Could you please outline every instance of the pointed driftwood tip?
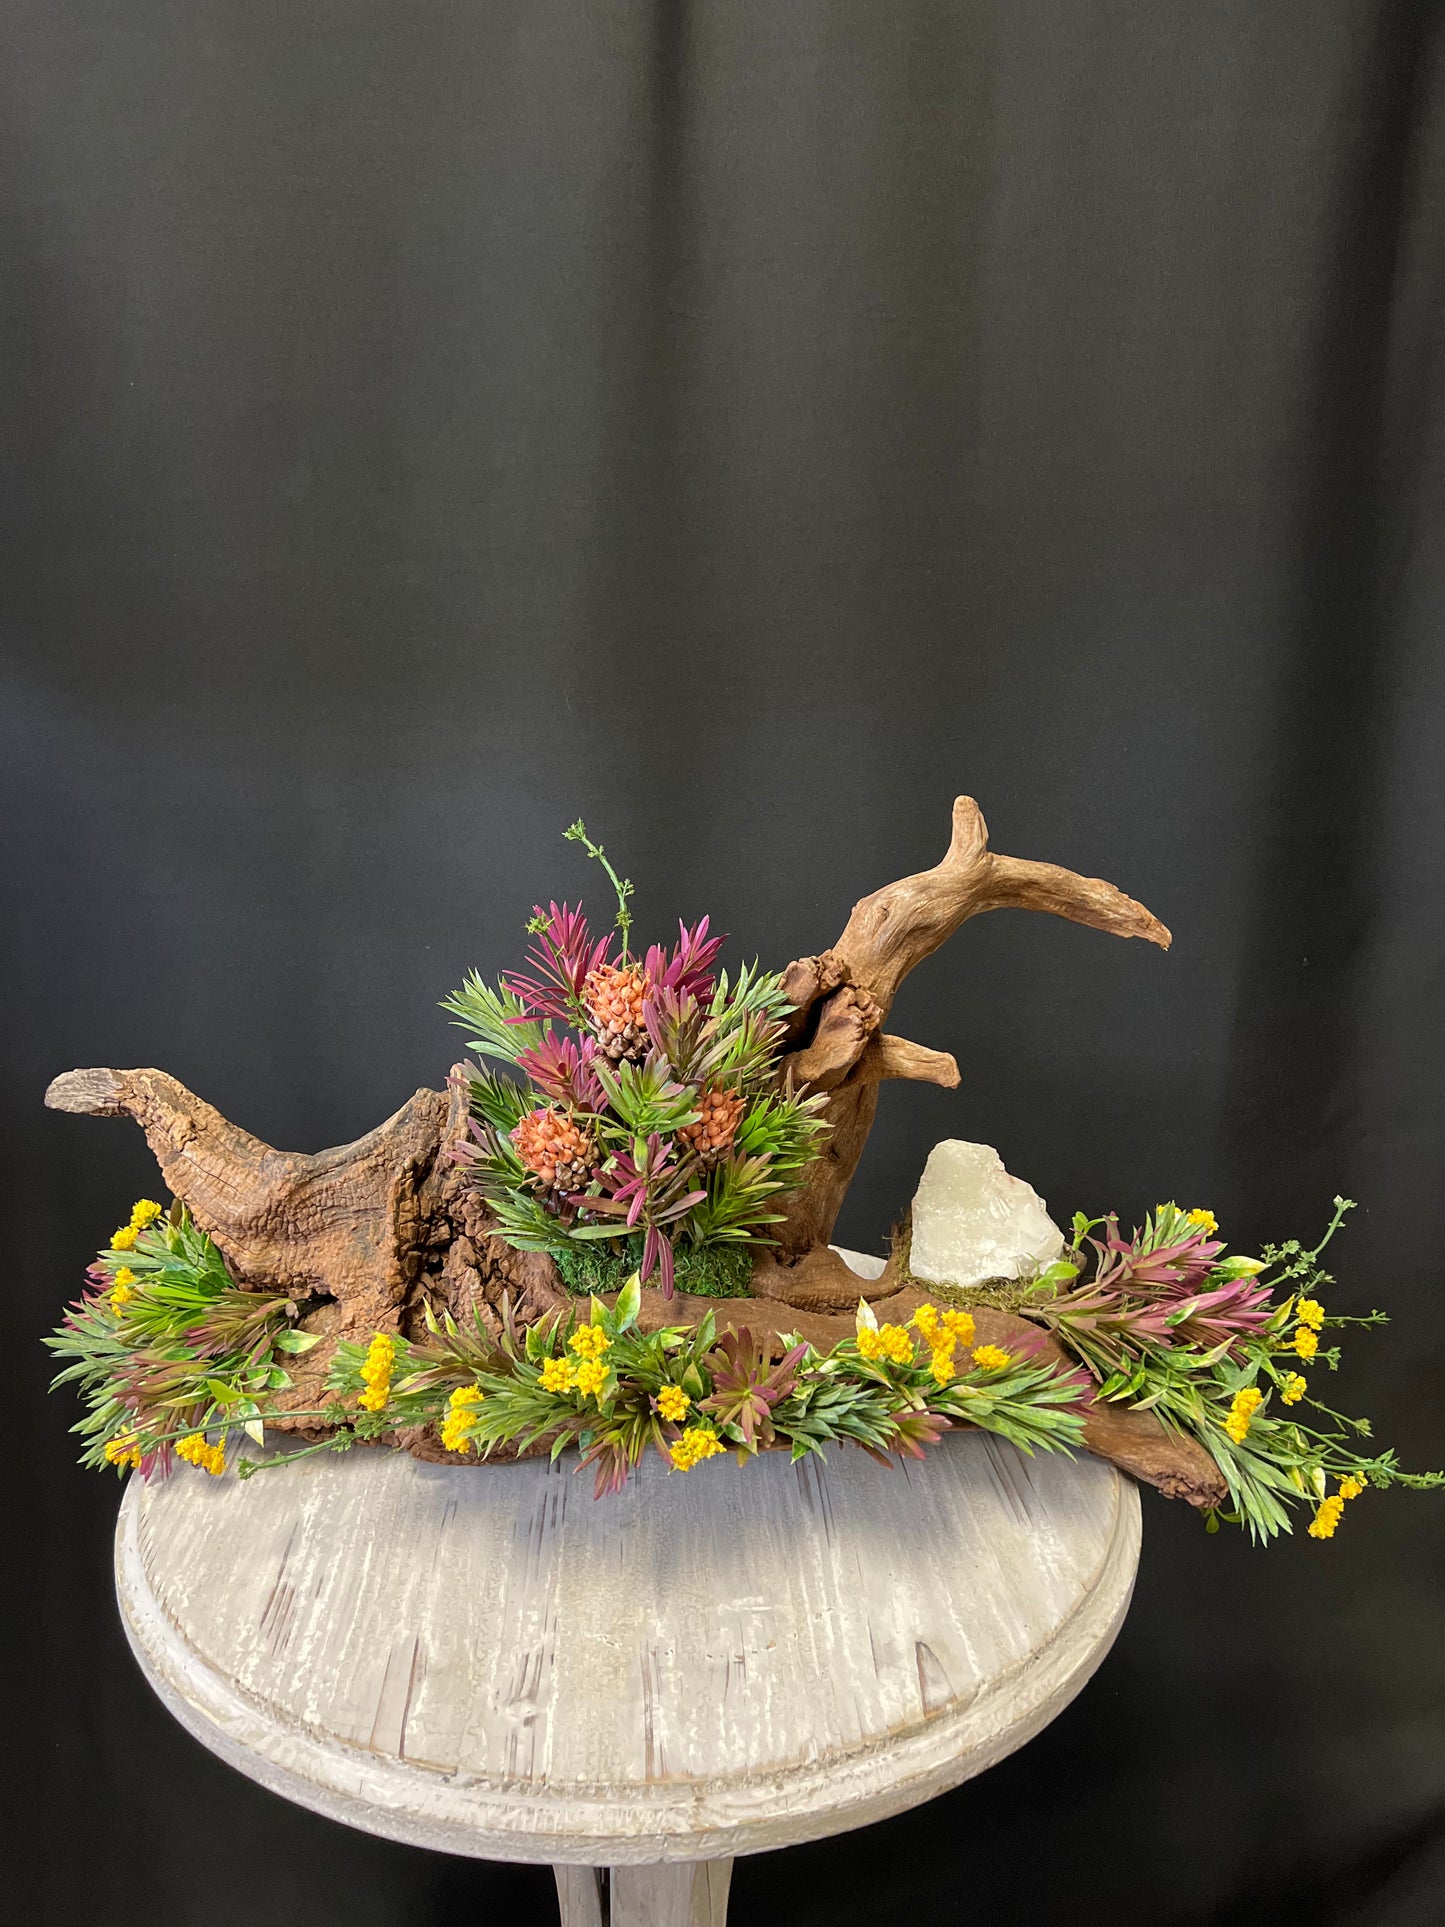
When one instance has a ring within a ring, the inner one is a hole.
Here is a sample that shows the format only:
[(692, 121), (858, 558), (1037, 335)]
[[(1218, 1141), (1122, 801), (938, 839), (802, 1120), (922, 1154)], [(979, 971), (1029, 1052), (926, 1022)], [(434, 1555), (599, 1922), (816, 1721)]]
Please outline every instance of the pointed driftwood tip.
[(1150, 915), (1149, 920), (1150, 927), (1143, 933), (1147, 939), (1166, 951), (1172, 946), (1172, 932), (1162, 922)]
[(971, 795), (959, 795), (953, 803), (950, 848), (945, 861), (955, 863), (976, 862), (988, 847), (988, 827), (978, 803)]
[(47, 1088), (44, 1101), (48, 1108), (71, 1113), (95, 1115), (116, 1115), (120, 1110), (121, 1073), (109, 1068), (75, 1069), (56, 1077)]

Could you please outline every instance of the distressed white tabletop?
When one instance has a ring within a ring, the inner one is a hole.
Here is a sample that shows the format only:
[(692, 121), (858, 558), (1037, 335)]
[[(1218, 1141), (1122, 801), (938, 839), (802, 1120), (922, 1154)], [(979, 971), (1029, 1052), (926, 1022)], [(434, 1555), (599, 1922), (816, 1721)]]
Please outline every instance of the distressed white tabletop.
[(981, 1433), (960, 1433), (893, 1470), (849, 1448), (794, 1466), (779, 1452), (745, 1467), (720, 1457), (680, 1476), (650, 1457), (621, 1496), (597, 1502), (574, 1461), (450, 1469), (377, 1448), (321, 1456), (239, 1482), (183, 1468), (166, 1481), (128, 1484), (117, 1532), (117, 1590), (131, 1645), (157, 1692), (189, 1732), (243, 1773), (299, 1804), (374, 1833), (454, 1854), (599, 1866), (719, 1858), (824, 1836), (912, 1806), (976, 1774), (1030, 1738), (1075, 1695), (1106, 1653), (1127, 1609), (1139, 1553), (1139, 1495), (1130, 1481), (1094, 1458), (1028, 1457)]

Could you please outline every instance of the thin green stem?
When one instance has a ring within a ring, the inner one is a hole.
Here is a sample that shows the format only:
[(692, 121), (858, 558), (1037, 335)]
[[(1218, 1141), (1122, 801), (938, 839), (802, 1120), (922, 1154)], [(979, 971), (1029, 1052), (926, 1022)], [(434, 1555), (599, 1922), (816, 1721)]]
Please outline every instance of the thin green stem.
[(243, 1456), (236, 1461), (235, 1469), (239, 1478), (245, 1479), (257, 1472), (298, 1461), (324, 1451), (345, 1451), (355, 1443), (356, 1434), (348, 1429), (342, 1429), (333, 1435), (288, 1453), (274, 1455), (260, 1462)]
[(564, 839), (582, 843), (589, 856), (600, 863), (612, 883), (618, 902), (616, 925), (622, 938), (622, 962), (629, 961), (629, 937), (633, 920), (629, 905), (633, 890), (632, 880), (620, 878), (600, 845), (593, 842), (587, 833), (584, 822), (580, 818), (564, 832)]
[[(244, 1429), (244, 1420), (212, 1420), (204, 1428), (193, 1424), (145, 1441), (148, 1448), (162, 1445), (193, 1435), (196, 1431)], [(323, 1410), (307, 1411), (281, 1411), (274, 1417), (287, 1420), (315, 1418), (334, 1419), (335, 1406)], [(125, 1436), (132, 1432), (139, 1438), (139, 1427), (123, 1427), (116, 1437)], [(266, 1423), (268, 1415), (264, 1409), (259, 1409), (256, 1422)]]
[(1355, 1201), (1337, 1195), (1334, 1201), (1334, 1214), (1319, 1244), (1311, 1251), (1304, 1255), (1312, 1262), (1316, 1260), (1340, 1228), (1347, 1212), (1355, 1207)]

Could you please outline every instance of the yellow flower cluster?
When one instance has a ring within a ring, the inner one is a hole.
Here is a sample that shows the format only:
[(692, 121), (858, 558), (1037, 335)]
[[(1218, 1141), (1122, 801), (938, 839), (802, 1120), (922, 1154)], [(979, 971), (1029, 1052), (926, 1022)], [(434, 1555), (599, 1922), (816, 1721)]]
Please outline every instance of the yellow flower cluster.
[(121, 1266), (115, 1273), (110, 1294), (110, 1305), (113, 1310), (119, 1310), (136, 1296), (135, 1288), (137, 1281), (136, 1275), (128, 1266)]
[(972, 1356), (973, 1364), (982, 1370), (999, 1371), (1006, 1369), (1012, 1362), (1011, 1354), (1000, 1347), (990, 1344), (986, 1344), (973, 1349)]
[(603, 1359), (595, 1357), (583, 1361), (575, 1367), (574, 1388), (583, 1396), (596, 1395), (601, 1404), (601, 1394), (609, 1375), (609, 1368)]
[(589, 1324), (580, 1327), (573, 1332), (568, 1342), (571, 1349), (582, 1359), (597, 1360), (610, 1348), (612, 1342), (601, 1326)]
[(954, 1355), (957, 1344), (970, 1345), (975, 1334), (975, 1321), (968, 1311), (951, 1308), (941, 1313), (930, 1303), (924, 1303), (916, 1312), (912, 1322), (930, 1348), (932, 1376), (940, 1386), (951, 1383), (956, 1374)]
[(371, 1340), (367, 1355), (360, 1369), (360, 1376), (366, 1388), (358, 1400), (361, 1409), (376, 1412), (383, 1411), (388, 1402), (395, 1357), (395, 1340), (387, 1334), (375, 1334)]
[(860, 1354), (865, 1360), (875, 1361), (880, 1359), (900, 1365), (911, 1364), (914, 1360), (913, 1343), (904, 1327), (894, 1324), (885, 1324), (875, 1329), (866, 1326), (857, 1333), (857, 1346)]
[(121, 1434), (107, 1443), (104, 1451), (107, 1462), (119, 1466), (139, 1467), (142, 1455), (134, 1434)]
[(467, 1430), (485, 1396), (480, 1387), (471, 1385), (456, 1388), (451, 1395), (440, 1435), (443, 1449), (454, 1452), (465, 1452), (473, 1442), (467, 1437)]
[(1234, 1395), (1229, 1415), (1224, 1423), (1225, 1432), (1237, 1444), (1242, 1443), (1249, 1431), (1253, 1416), (1263, 1401), (1263, 1393), (1256, 1387), (1245, 1387)]
[(1299, 1323), (1316, 1331), (1322, 1328), (1325, 1317), (1325, 1309), (1320, 1302), (1310, 1299), (1301, 1299), (1294, 1310)]
[(722, 1442), (709, 1427), (699, 1425), (688, 1428), (669, 1449), (674, 1470), (686, 1472), (701, 1461), (721, 1453), (726, 1449)]
[(601, 1394), (609, 1376), (609, 1368), (604, 1355), (611, 1347), (612, 1341), (600, 1325), (586, 1324), (571, 1333), (568, 1344), (577, 1357), (559, 1356), (543, 1360), (540, 1375), (540, 1384), (544, 1390), (555, 1393), (579, 1392), (582, 1396), (596, 1395), (601, 1403)]
[(662, 1387), (657, 1395), (656, 1404), (659, 1415), (665, 1420), (672, 1423), (680, 1423), (692, 1403), (689, 1395), (678, 1386), (673, 1384), (667, 1384)]
[(210, 1446), (204, 1434), (198, 1432), (185, 1436), (175, 1443), (175, 1451), (179, 1458), (204, 1470), (212, 1476), (221, 1476), (225, 1467), (225, 1450), (223, 1441)]
[(973, 1337), (975, 1329), (974, 1319), (969, 1312), (950, 1308), (941, 1313), (932, 1303), (924, 1303), (916, 1313), (912, 1321), (930, 1347), (957, 1342), (969, 1343)]
[(1218, 1229), (1218, 1222), (1213, 1212), (1206, 1208), (1194, 1208), (1185, 1213), (1185, 1221), (1196, 1229), (1211, 1237)]
[(1318, 1339), (1315, 1331), (1308, 1326), (1301, 1325), (1294, 1334), (1293, 1349), (1300, 1358), (1306, 1360), (1313, 1358), (1318, 1351)]
[(111, 1249), (126, 1251), (134, 1247), (138, 1232), (156, 1222), (163, 1214), (162, 1206), (154, 1200), (139, 1199), (134, 1206), (129, 1222), (114, 1233), (111, 1242)]
[(1337, 1492), (1322, 1501), (1308, 1530), (1309, 1536), (1322, 1540), (1332, 1537), (1337, 1527), (1346, 1502), (1360, 1495), (1365, 1490), (1365, 1482), (1360, 1477), (1348, 1477), (1340, 1483)]
[(1337, 1493), (1322, 1501), (1308, 1530), (1308, 1536), (1323, 1540), (1333, 1536), (1343, 1512), (1345, 1499)]
[(1305, 1396), (1307, 1389), (1307, 1380), (1300, 1374), (1291, 1372), (1286, 1375), (1281, 1388), (1281, 1402), (1286, 1405), (1298, 1404)]

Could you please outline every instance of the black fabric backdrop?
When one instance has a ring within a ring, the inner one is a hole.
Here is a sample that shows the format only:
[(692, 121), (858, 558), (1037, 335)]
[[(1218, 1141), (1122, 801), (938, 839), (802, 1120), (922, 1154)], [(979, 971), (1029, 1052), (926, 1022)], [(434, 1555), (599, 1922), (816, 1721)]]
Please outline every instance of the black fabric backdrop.
[[(7, 1676), (6, 1798), (37, 1888), (28, 1918), (239, 1927), (295, 1919), (358, 1926), (550, 1918), (547, 1873), (427, 1856), (343, 1830), (261, 1793), (191, 1743), (152, 1699), (122, 1647), (107, 1572), (116, 1487), (79, 1471), (38, 1345), (121, 1206), (156, 1183), (138, 1131), (41, 1111), (44, 1082), (72, 1064), (161, 1064), (271, 1142), (311, 1149), (360, 1134), (451, 1061), (439, 996), (514, 959), (532, 898), (590, 882), (559, 832), (580, 811), (636, 877), (643, 924), (704, 911), (774, 963), (833, 938), (855, 896), (940, 855), (955, 792), (980, 796), (999, 847), (1114, 878), (1174, 927), (1171, 955), (1023, 915), (978, 920), (908, 983), (898, 1028), (960, 1056), (962, 1091), (893, 1087), (841, 1229), (874, 1246), (939, 1135), (987, 1139), (1061, 1211), (1208, 1201), (1240, 1246), (1321, 1226), (1336, 1189), (1360, 1199), (1334, 1300), (1397, 1320), (1352, 1344), (1342, 1393), (1417, 1465), (1442, 1463), (1445, 773), (1441, 765), (1445, 16), (1431, 3), (757, 0), (432, 0), (9, 0), (0, 23), (7, 995), (6, 1204), (8, 1537), (21, 1583)], [(1137, 1604), (1102, 1674), (1044, 1736), (979, 1782), (886, 1826), (738, 1866), (736, 1922), (869, 1923), (917, 1912), (948, 1922), (1402, 1924), (1445, 1919), (1443, 1502), (1396, 1493), (1353, 1506), (1339, 1538), (1257, 1551), (1149, 1495)]]

